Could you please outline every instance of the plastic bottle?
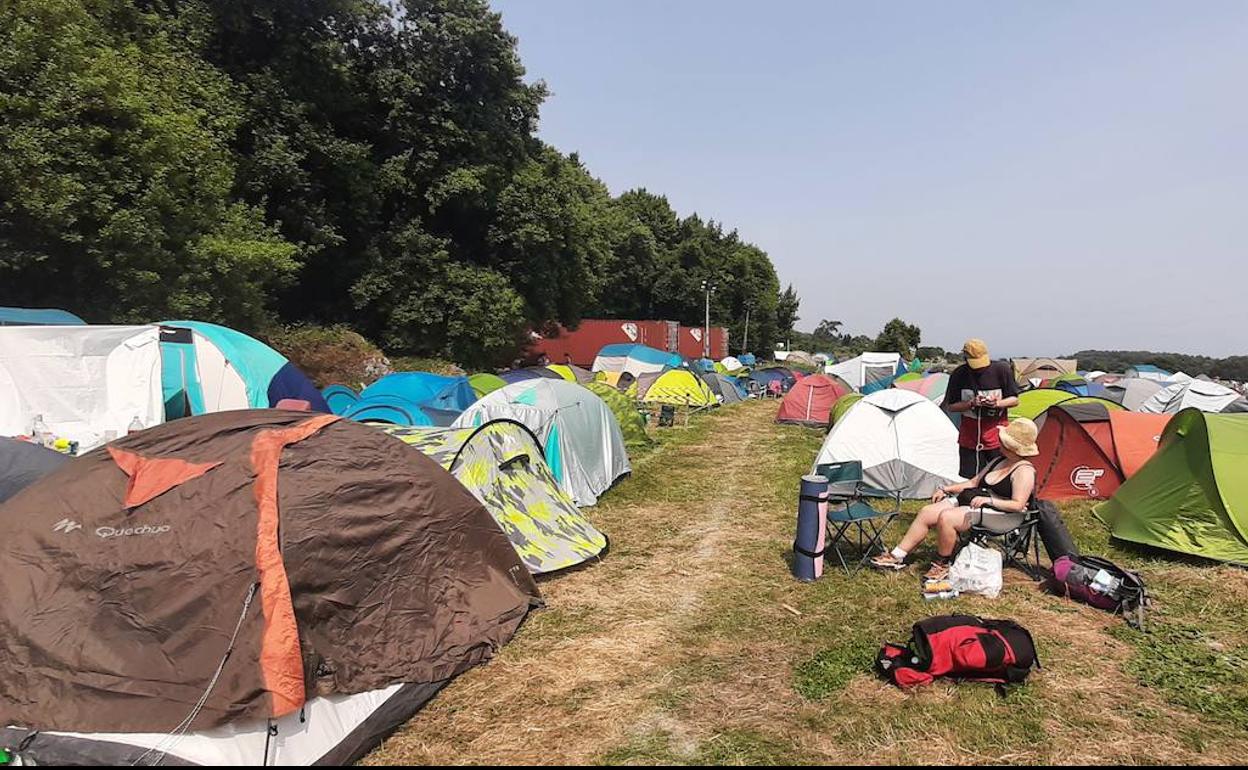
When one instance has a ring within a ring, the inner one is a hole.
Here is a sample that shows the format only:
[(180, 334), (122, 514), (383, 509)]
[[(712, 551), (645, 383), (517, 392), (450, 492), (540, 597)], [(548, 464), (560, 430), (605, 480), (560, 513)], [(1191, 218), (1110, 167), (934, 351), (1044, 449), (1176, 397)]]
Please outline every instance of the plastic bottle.
[(54, 436), (40, 414), (35, 416), (32, 426), (31, 434), (36, 443), (48, 448), (54, 441)]
[(144, 427), (137, 414), (130, 423), (127, 429), (127, 434), (143, 430)]

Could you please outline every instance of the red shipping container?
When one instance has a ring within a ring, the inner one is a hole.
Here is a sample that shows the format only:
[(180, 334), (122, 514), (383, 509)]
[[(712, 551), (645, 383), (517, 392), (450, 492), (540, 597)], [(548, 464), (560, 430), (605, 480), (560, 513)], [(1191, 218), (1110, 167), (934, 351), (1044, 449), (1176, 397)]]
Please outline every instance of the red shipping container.
[(624, 343), (639, 343), (662, 350), (675, 351), (679, 327), (675, 322), (602, 319), (583, 319), (575, 331), (558, 326), (535, 339), (526, 354), (526, 360), (532, 363), (539, 362), (544, 355), (549, 363), (570, 363), (587, 368), (591, 366), (598, 353), (604, 345)]
[[(700, 359), (705, 355), (704, 340), (704, 328), (700, 326), (681, 326), (679, 332), (679, 344), (676, 352), (686, 358)], [(711, 326), (710, 331), (710, 343), (709, 358), (718, 361), (728, 356), (728, 330), (723, 327)]]

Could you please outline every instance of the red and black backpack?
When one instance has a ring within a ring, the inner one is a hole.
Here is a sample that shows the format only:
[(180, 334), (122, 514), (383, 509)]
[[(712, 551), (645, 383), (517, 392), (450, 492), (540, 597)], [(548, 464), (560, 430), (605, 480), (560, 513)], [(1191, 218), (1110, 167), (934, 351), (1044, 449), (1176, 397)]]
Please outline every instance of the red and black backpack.
[(929, 684), (938, 676), (1004, 685), (1023, 682), (1033, 667), (1041, 668), (1033, 639), (1027, 630), (1013, 621), (985, 619), (968, 615), (950, 615), (927, 618), (913, 625), (911, 641), (906, 645), (886, 643), (877, 656), (876, 668), (883, 677), (903, 688)]

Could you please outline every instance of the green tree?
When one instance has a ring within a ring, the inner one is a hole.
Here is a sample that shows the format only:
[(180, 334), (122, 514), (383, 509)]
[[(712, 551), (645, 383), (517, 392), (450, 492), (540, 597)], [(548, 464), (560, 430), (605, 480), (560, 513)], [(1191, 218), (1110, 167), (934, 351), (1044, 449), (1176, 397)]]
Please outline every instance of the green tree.
[(85, 4), (76, 0), (16, 0), (5, 4), (0, 33), (0, 165), (0, 299), (13, 304), (68, 306), (93, 321), (146, 321), (173, 316), (192, 316), (251, 329), (265, 322), (271, 291), (289, 280), (297, 268), (296, 249), (266, 225), (260, 210), (232, 198), (236, 166), (229, 146), (242, 118), (228, 78), (189, 51), (186, 30), (122, 1)]
[(914, 357), (914, 352), (918, 347), (921, 340), (921, 332), (918, 326), (909, 324), (898, 318), (894, 318), (887, 323), (879, 336), (875, 340), (874, 349), (879, 352), (895, 352), (900, 354), (908, 360)]
[(824, 343), (832, 343), (837, 341), (841, 338), (839, 332), (844, 322), (823, 319), (813, 332), (813, 337), (817, 340)]

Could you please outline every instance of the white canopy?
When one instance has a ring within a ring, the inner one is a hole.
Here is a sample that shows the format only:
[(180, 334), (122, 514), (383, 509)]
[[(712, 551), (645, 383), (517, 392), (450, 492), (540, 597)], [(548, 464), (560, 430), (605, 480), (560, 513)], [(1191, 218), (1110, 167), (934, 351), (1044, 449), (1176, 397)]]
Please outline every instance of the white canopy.
[(0, 328), (0, 435), (29, 435), (38, 415), (56, 437), (78, 441), (80, 453), (106, 442), (106, 434), (124, 435), (136, 417), (143, 428), (163, 422), (162, 379), (158, 326), (142, 326), (17, 326)]
[(900, 364), (901, 356), (896, 353), (886, 353), (866, 352), (855, 358), (839, 363), (829, 363), (825, 365), (825, 372), (839, 376), (848, 384), (857, 390), (861, 390), (865, 384), (888, 378), (895, 375)]
[(817, 457), (816, 464), (854, 460), (862, 461), (865, 483), (881, 489), (900, 491), (905, 498), (922, 498), (930, 496), (938, 486), (958, 479), (959, 462), (956, 429), (940, 407), (919, 393), (902, 389), (885, 389), (864, 397), (834, 424)]

